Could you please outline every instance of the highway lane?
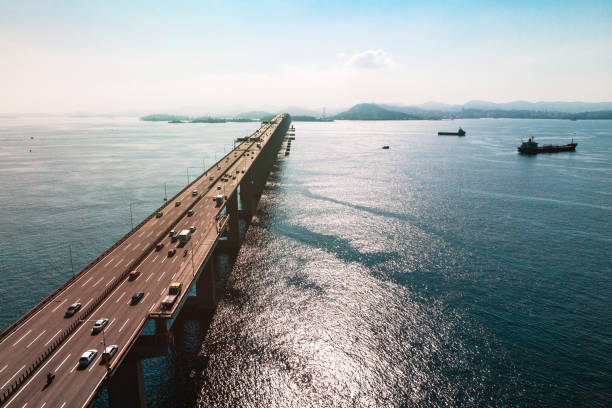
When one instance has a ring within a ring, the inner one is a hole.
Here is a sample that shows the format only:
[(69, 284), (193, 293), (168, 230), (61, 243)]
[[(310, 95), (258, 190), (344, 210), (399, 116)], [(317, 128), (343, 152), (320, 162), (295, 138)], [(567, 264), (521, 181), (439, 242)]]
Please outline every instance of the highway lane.
[[(119, 344), (121, 348), (127, 345), (130, 337), (134, 335), (147, 318), (148, 314), (162, 298), (169, 284), (178, 274), (184, 277), (186, 272), (191, 270), (190, 257), (182, 257), (179, 253), (172, 258), (168, 258), (167, 251), (150, 252), (138, 267), (142, 272), (141, 276), (134, 281), (124, 280), (103, 302), (89, 318), (93, 320), (104, 317), (111, 319), (109, 324), (105, 330), (106, 344)], [(79, 384), (78, 389), (87, 388), (104, 377), (104, 369), (98, 370), (92, 365), (85, 371), (93, 373), (85, 377), (75, 377), (80, 371), (75, 369), (78, 358), (87, 348), (96, 348), (101, 352), (102, 346), (98, 344), (100, 336), (90, 336), (92, 321), (80, 326), (59, 348), (8, 403), (18, 407), (20, 401), (37, 400), (44, 401), (52, 406), (62, 406), (62, 398), (70, 400), (72, 405), (83, 395), (70, 395), (62, 384)], [(209, 190), (207, 185), (200, 188), (207, 193), (195, 206), (196, 215), (200, 212), (206, 217), (183, 217), (176, 229), (183, 228), (195, 222), (197, 229), (193, 237), (199, 259), (216, 240), (209, 236), (216, 234), (214, 214), (222, 209), (214, 207), (212, 196), (217, 193), (214, 188)], [(245, 156), (230, 168), (226, 167), (232, 160), (223, 160), (215, 177), (239, 166), (244, 166), (248, 160)], [(57, 380), (46, 390), (40, 389), (40, 382), (45, 382), (45, 373), (56, 369)], [(69, 287), (76, 287), (82, 281), (85, 286), (97, 286), (102, 280), (84, 276)], [(129, 306), (129, 300), (135, 291), (145, 291), (145, 298), (137, 306)], [(120, 270), (126, 255), (119, 253), (106, 263), (111, 266), (114, 260), (121, 256), (116, 265)], [(58, 300), (58, 305), (54, 307), (56, 313), (63, 314), (67, 302)], [(16, 340), (18, 345), (32, 334), (30, 330)], [(137, 245), (127, 240), (123, 244), (128, 251)], [(237, 188), (240, 178), (228, 182), (232, 189)], [(181, 195), (181, 199), (187, 201), (191, 192), (191, 188)], [(208, 232), (207, 244), (200, 237), (204, 232)], [(39, 341), (47, 336), (40, 335), (33, 342)], [(55, 395), (52, 389), (65, 390)], [(11, 371), (2, 367), (0, 374)], [(16, 336), (13, 335), (6, 338), (3, 344)], [(53, 331), (49, 327), (45, 326), (45, 331)], [(97, 265), (101, 265), (110, 255)], [(163, 227), (167, 229), (170, 222)], [(34, 396), (37, 392), (43, 394)]]

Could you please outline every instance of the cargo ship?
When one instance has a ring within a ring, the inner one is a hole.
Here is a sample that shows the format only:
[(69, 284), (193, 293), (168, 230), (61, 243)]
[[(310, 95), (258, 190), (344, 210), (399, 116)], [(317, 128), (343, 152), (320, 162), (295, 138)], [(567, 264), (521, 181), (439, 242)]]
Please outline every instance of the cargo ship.
[(577, 144), (572, 139), (571, 143), (564, 145), (553, 145), (549, 144), (540, 146), (535, 141), (533, 137), (530, 137), (527, 142), (523, 142), (518, 148), (518, 152), (525, 154), (550, 153), (558, 152), (575, 151)]
[(460, 127), (457, 132), (438, 132), (438, 135), (441, 136), (465, 136), (466, 134), (466, 132)]

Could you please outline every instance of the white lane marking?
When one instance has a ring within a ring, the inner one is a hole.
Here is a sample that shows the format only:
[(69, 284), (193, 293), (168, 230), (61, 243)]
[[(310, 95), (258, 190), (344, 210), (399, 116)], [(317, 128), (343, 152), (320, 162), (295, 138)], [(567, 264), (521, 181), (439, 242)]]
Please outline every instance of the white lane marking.
[(154, 259), (153, 258), (152, 262), (155, 262), (159, 256), (160, 255), (156, 255)]
[(65, 301), (66, 303), (66, 299), (65, 299), (57, 305), (52, 311), (53, 312), (55, 312)]
[(171, 280), (173, 280), (176, 274), (177, 273), (174, 273), (171, 278)]
[(46, 406), (46, 402), (44, 403), (43, 404), (40, 408), (44, 408)]
[(151, 279), (150, 278), (154, 276), (153, 274), (149, 274), (146, 280), (144, 281), (147, 282)]
[(162, 273), (158, 279), (158, 282), (162, 279), (165, 273), (165, 271), (163, 272)]
[(0, 389), (4, 389), (13, 379), (15, 377), (25, 368), (25, 365), (19, 369), (5, 384), (0, 387)]
[(114, 278), (111, 278), (107, 284), (104, 286), (108, 286), (113, 282)]
[(163, 263), (169, 258), (166, 257), (165, 256), (161, 262), (162, 263)]
[(125, 257), (123, 257), (113, 266), (116, 267), (123, 261)]
[(103, 279), (103, 277), (102, 277), (93, 285), (91, 286), (93, 287), (97, 286)]
[(129, 321), (130, 320), (129, 317), (126, 321), (121, 327), (118, 332), (121, 332), (125, 326)]
[(73, 373), (78, 366), (80, 364), (77, 363), (70, 372)]
[(172, 262), (173, 263), (179, 258), (175, 257), (174, 258)]
[[(66, 402), (64, 402), (61, 406), (60, 408), (64, 408), (66, 406)], [(97, 387), (96, 388), (97, 390)]]
[(82, 284), (82, 287), (84, 287), (93, 279), (93, 275), (92, 277), (90, 277), (87, 281)]
[(13, 346), (15, 346), (22, 340), (30, 333), (31, 333), (32, 329), (28, 330), (28, 332), (24, 334), (21, 338), (14, 343)]
[(154, 231), (150, 231), (146, 236), (149, 237), (153, 232)]
[(127, 267), (131, 264), (129, 263), (132, 263), (132, 260), (129, 260), (125, 265), (125, 267)]
[(27, 402), (21, 407), (24, 408), (26, 407), (28, 403)]
[(126, 293), (127, 292), (123, 292), (116, 301), (117, 304), (121, 299)]
[(0, 368), (0, 373), (2, 373), (8, 366), (9, 365), (5, 365), (1, 370)]
[(166, 289), (165, 288), (163, 289), (162, 290), (160, 294), (160, 296), (163, 295)]
[(149, 313), (153, 310), (155, 306), (155, 302), (154, 302), (149, 310)]
[(105, 331), (108, 333), (109, 329), (108, 329), (112, 324), (113, 323), (116, 321), (116, 318), (112, 318), (114, 319), (109, 323), (108, 324), (106, 327)]
[(90, 304), (93, 300), (93, 298), (89, 300), (85, 305), (85, 306), (82, 307), (85, 308), (89, 305), (89, 302)]
[(138, 236), (139, 238), (142, 237), (145, 231), (143, 230)]
[(127, 244), (124, 248), (126, 251), (131, 245), (131, 243)]
[(58, 372), (61, 367), (71, 355), (72, 354), (68, 354), (64, 360), (56, 367), (55, 372)]
[[(61, 352), (66, 345), (70, 343), (70, 342), (82, 328), (86, 327), (85, 325), (81, 325), (69, 339), (58, 349), (42, 367), (42, 368), (36, 371), (35, 373), (25, 385), (19, 388), (19, 389), (12, 399), (8, 403), (9, 406), (23, 390), (27, 388), (30, 383), (42, 372), (44, 372), (45, 367)], [(102, 304), (97, 307), (102, 308), (107, 301), (111, 299), (111, 296), (108, 296), (106, 300)], [(117, 289), (118, 289), (128, 280), (124, 280)], [(71, 372), (73, 372), (76, 367), (75, 367)]]
[(105, 265), (105, 267), (109, 265), (114, 259), (115, 258), (111, 258)]
[(139, 243), (135, 245), (133, 249), (136, 250), (140, 245), (140, 243)]
[(61, 332), (61, 328), (57, 333), (50, 338), (46, 344), (45, 342), (45, 346), (46, 346), (52, 341), (56, 338), (56, 336)]
[(25, 347), (28, 348), (42, 336), (46, 331), (46, 329), (44, 330), (33, 340)]
[[(98, 364), (94, 364), (96, 363), (95, 359), (89, 364), (91, 364), (91, 368), (87, 371), (90, 372), (94, 369), (93, 368)], [(100, 361), (101, 359), (101, 354), (100, 356)]]

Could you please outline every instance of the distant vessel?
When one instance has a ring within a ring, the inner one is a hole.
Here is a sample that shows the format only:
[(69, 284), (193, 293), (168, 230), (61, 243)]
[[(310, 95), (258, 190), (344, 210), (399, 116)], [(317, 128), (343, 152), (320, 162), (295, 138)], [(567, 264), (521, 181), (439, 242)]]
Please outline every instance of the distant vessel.
[(457, 132), (438, 132), (438, 135), (441, 136), (465, 136), (466, 134), (466, 132), (460, 127)]
[(523, 142), (518, 148), (518, 152), (525, 154), (550, 153), (558, 152), (575, 151), (577, 144), (572, 139), (571, 143), (564, 145), (553, 145), (549, 144), (541, 146), (538, 146), (533, 137), (530, 137), (527, 142)]
[(389, 149), (389, 147), (390, 146), (386, 145), (381, 148), (383, 149)]

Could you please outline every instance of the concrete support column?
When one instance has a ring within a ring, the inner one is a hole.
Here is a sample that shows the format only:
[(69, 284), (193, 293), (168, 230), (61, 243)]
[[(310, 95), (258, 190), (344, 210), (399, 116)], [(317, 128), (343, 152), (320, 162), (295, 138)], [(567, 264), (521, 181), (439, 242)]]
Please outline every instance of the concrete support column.
[(108, 384), (109, 404), (111, 408), (146, 408), (146, 398), (143, 374), (142, 365), (140, 360), (134, 359), (128, 357), (120, 366), (111, 378)]
[(227, 235), (228, 237), (228, 244), (235, 247), (239, 246), (241, 241), (238, 212), (238, 201), (237, 194), (234, 194), (228, 198), (226, 206), (227, 212), (229, 216), (229, 230)]
[(167, 323), (167, 319), (157, 317), (159, 318), (154, 318), (155, 326), (155, 334), (160, 334), (167, 333), (168, 331)]
[(242, 209), (247, 215), (247, 220), (250, 220), (255, 211), (255, 199), (253, 195), (251, 182), (250, 177), (242, 181), (240, 185), (240, 198), (242, 205)]
[(211, 256), (205, 266), (205, 269), (196, 282), (196, 294), (197, 306), (206, 309), (214, 309), (217, 303), (215, 286), (216, 282), (216, 271), (215, 267), (214, 256)]

